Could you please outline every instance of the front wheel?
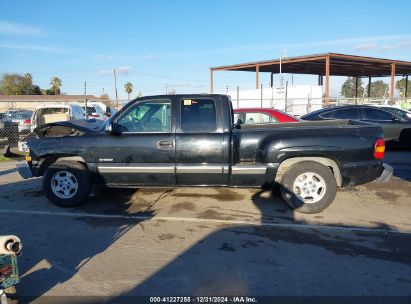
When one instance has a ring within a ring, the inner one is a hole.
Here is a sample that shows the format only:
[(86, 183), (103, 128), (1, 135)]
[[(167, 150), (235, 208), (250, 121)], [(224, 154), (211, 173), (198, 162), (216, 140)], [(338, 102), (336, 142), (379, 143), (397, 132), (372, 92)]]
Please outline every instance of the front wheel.
[(327, 167), (319, 163), (310, 161), (305, 161), (293, 165), (287, 170), (284, 176), (280, 187), (282, 196), (286, 203), (297, 212), (306, 213), (315, 213), (320, 212), (329, 206), (333, 201), (336, 195), (336, 191), (337, 187), (335, 178), (331, 170)]
[(91, 190), (91, 186), (88, 169), (82, 163), (73, 161), (61, 161), (52, 164), (46, 171), (43, 180), (43, 187), (46, 197), (53, 203), (62, 207), (74, 207), (80, 205), (89, 195)]

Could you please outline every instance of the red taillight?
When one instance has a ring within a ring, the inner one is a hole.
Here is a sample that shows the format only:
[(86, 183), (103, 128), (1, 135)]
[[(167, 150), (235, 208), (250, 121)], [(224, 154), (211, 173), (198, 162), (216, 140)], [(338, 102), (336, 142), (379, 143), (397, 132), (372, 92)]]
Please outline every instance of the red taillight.
[(31, 120), (29, 119), (27, 119), (23, 121), (23, 124), (31, 124)]
[(100, 116), (96, 113), (92, 113), (92, 115), (90, 116), (97, 118)]
[(374, 157), (377, 159), (382, 159), (384, 158), (385, 148), (385, 142), (383, 138), (379, 138), (375, 143), (374, 152)]

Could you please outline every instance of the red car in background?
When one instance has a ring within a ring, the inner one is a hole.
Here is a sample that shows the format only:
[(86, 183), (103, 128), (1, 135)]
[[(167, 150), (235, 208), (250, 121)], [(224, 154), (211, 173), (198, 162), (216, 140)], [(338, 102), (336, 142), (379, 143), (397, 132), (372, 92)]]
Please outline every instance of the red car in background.
[(240, 108), (238, 109), (234, 109), (234, 122), (238, 124), (258, 124), (273, 123), (296, 122), (301, 121), (295, 117), (284, 112), (280, 110), (275, 109), (263, 108)]

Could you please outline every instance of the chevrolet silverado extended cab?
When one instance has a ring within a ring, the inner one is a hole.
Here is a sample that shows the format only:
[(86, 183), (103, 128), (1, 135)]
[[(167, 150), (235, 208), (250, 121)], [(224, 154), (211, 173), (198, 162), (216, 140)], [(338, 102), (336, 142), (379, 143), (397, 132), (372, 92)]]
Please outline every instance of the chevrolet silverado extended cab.
[(382, 129), (378, 125), (345, 120), (275, 124), (243, 125), (234, 125), (231, 101), (226, 95), (189, 95), (155, 96), (139, 98), (128, 103), (104, 125), (92, 124), (84, 121), (69, 121), (48, 124), (36, 129), (37, 139), (28, 142), (30, 154), (26, 162), (18, 165), (18, 170), (23, 177), (42, 176), (45, 195), (51, 202), (64, 207), (73, 207), (87, 199), (93, 184), (102, 184), (112, 187), (172, 187), (189, 186), (258, 187), (278, 183), (283, 197), (289, 206), (300, 212), (313, 213), (323, 210), (334, 200), (337, 187), (352, 186), (377, 180), (386, 181), (392, 174), (392, 168), (383, 164), (384, 144)]

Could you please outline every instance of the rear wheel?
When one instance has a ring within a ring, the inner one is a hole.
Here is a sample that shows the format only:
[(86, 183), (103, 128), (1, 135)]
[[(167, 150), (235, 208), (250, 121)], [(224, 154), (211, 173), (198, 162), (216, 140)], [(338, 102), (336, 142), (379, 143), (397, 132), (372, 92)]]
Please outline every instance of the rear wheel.
[(53, 203), (62, 207), (74, 207), (80, 205), (89, 195), (91, 190), (91, 186), (88, 169), (82, 163), (73, 161), (61, 161), (52, 164), (45, 172), (43, 180), (43, 186), (46, 197)]
[(282, 196), (286, 203), (297, 212), (306, 213), (316, 213), (321, 211), (328, 207), (331, 204), (335, 197), (337, 187), (335, 178), (331, 170), (327, 167), (319, 163), (310, 161), (296, 163), (287, 170), (284, 176), (280, 187)]

